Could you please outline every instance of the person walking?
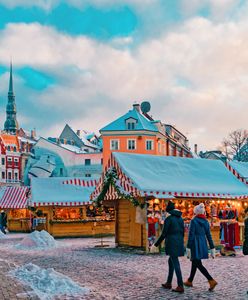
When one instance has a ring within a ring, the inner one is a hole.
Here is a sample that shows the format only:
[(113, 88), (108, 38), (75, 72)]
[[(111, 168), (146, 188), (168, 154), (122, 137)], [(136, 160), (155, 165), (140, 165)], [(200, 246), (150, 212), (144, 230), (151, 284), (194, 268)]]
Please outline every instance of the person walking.
[[(164, 239), (165, 241), (165, 249), (166, 255), (169, 255), (168, 263), (169, 265), (169, 271), (166, 283), (162, 284), (162, 287), (166, 289), (171, 289), (175, 292), (179, 293), (183, 293), (184, 289), (182, 275), (179, 261), (179, 257), (184, 256), (184, 222), (182, 218), (182, 214), (179, 210), (175, 209), (175, 204), (170, 200), (167, 206), (165, 211), (169, 213), (169, 216), (165, 219), (163, 228), (162, 232), (160, 236), (151, 248), (159, 246)], [(178, 286), (174, 289), (172, 289), (172, 281), (175, 270), (177, 278), (177, 282)]]
[(208, 251), (207, 240), (211, 251), (211, 255), (213, 259), (215, 256), (215, 249), (214, 245), (210, 231), (210, 227), (209, 223), (206, 218), (205, 213), (205, 207), (203, 203), (199, 204), (200, 205), (195, 206), (194, 211), (195, 217), (191, 220), (190, 224), (188, 240), (186, 252), (187, 252), (187, 257), (191, 259), (192, 262), (190, 275), (186, 282), (183, 284), (188, 287), (193, 287), (193, 281), (198, 268), (202, 274), (206, 277), (210, 286), (208, 290), (213, 291), (217, 283), (208, 272), (206, 268), (202, 264), (201, 259), (208, 259)]
[(7, 226), (7, 216), (5, 212), (4, 211), (3, 209), (0, 214), (0, 229), (5, 235), (6, 233), (6, 231), (5, 230)]
[[(244, 236), (243, 249), (243, 253), (244, 255), (248, 255), (248, 208), (246, 208), (245, 211), (245, 215), (244, 226), (245, 224), (244, 231)], [(248, 290), (247, 293), (248, 295)]]

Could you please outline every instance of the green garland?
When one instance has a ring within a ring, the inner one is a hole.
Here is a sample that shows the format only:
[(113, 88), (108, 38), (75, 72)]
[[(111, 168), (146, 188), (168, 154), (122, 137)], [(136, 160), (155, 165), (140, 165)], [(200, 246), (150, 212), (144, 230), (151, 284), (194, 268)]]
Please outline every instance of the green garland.
[(117, 172), (115, 168), (111, 168), (106, 172), (104, 180), (103, 187), (101, 192), (98, 196), (94, 201), (96, 206), (98, 207), (102, 205), (104, 199), (107, 192), (111, 184), (114, 187), (117, 194), (120, 199), (125, 199), (130, 201), (135, 207), (139, 206), (142, 208), (143, 208), (145, 204), (140, 203), (132, 194), (132, 193), (127, 194), (122, 192), (120, 186), (117, 184), (118, 178)]

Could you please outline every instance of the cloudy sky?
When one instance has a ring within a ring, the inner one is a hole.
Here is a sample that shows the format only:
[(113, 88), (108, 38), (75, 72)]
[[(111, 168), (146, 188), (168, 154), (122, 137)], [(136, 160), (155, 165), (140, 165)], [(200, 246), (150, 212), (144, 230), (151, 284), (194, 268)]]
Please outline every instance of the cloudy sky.
[(248, 1), (236, 0), (48, 0), (0, 0), (0, 128), (4, 122), (8, 88), (9, 62), (12, 56), (14, 72), (14, 85), (20, 126), (29, 129), (35, 127), (41, 136), (57, 136), (67, 122), (75, 129), (97, 130), (129, 110), (134, 102), (151, 101), (151, 113), (155, 119), (174, 125), (189, 137), (191, 145), (197, 143), (202, 150), (217, 148), (223, 138), (232, 130), (247, 127), (248, 69)]

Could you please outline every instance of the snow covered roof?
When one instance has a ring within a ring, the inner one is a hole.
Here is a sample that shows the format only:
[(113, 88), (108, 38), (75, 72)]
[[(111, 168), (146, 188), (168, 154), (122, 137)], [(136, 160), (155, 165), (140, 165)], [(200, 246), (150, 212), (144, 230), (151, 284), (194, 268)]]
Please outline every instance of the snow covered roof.
[(80, 148), (74, 145), (64, 144), (60, 144), (60, 146), (66, 149), (79, 154), (80, 152), (80, 154), (83, 153), (89, 153), (85, 151), (80, 149)]
[[(93, 191), (95, 187), (93, 186), (83, 186), (71, 184), (65, 184), (65, 181), (69, 180), (74, 178), (62, 177), (53, 177), (51, 178), (32, 178), (31, 183), (31, 202), (33, 206), (59, 205), (64, 206), (72, 206), (88, 204), (90, 200), (90, 195)], [(87, 178), (82, 178), (82, 180), (87, 180)]]
[(101, 129), (100, 132), (103, 131), (122, 131), (127, 130), (126, 124), (126, 120), (130, 118), (135, 119), (136, 123), (135, 130), (147, 130), (151, 131), (158, 132), (158, 129), (153, 123), (135, 109), (131, 110), (127, 113), (109, 124)]
[(120, 178), (124, 178), (124, 180), (120, 179), (120, 183), (125, 190), (128, 190), (135, 194), (143, 196), (153, 195), (157, 197), (162, 198), (166, 195), (186, 197), (204, 197), (227, 198), (243, 198), (248, 196), (248, 188), (227, 170), (224, 164), (218, 160), (211, 160), (187, 158), (167, 156), (160, 156), (114, 152), (109, 167), (114, 166), (117, 170)]
[(237, 173), (243, 178), (247, 178), (248, 180), (248, 162), (231, 161), (228, 162), (228, 163), (233, 169), (237, 171)]

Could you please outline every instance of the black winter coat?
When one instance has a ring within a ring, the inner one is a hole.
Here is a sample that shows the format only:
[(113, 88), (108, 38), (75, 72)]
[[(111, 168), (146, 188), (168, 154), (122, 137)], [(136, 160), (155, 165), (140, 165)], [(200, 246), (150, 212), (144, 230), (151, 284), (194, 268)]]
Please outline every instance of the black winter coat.
[(244, 239), (248, 245), (248, 217), (246, 218), (244, 224), (245, 222), (244, 235)]
[(0, 225), (6, 227), (7, 225), (7, 216), (5, 212), (2, 212), (0, 215)]
[(158, 247), (165, 238), (165, 251), (167, 255), (176, 257), (183, 256), (184, 256), (184, 222), (181, 216), (182, 214), (179, 210), (173, 209), (175, 210), (170, 211), (170, 216), (168, 216), (165, 220), (162, 232), (160, 236), (154, 245)]

